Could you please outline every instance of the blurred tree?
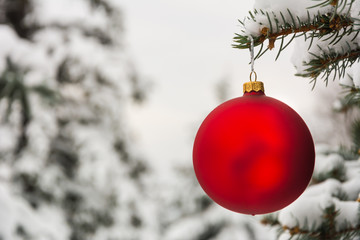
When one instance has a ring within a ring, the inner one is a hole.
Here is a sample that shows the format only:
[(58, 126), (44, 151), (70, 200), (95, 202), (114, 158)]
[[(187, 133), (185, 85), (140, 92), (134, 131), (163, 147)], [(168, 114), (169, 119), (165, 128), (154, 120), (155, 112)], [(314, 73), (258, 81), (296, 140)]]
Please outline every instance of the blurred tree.
[(132, 102), (143, 102), (145, 95), (145, 90), (135, 71), (123, 46), (122, 12), (117, 1), (105, 0), (1, 0), (0, 5), (0, 157), (0, 213), (2, 220), (0, 224), (0, 239), (69, 239), (74, 240), (97, 239), (151, 239), (152, 231), (138, 231), (146, 229), (150, 219), (149, 209), (142, 211), (146, 202), (143, 191), (143, 178), (148, 168), (144, 161), (135, 153), (124, 118), (124, 109)]

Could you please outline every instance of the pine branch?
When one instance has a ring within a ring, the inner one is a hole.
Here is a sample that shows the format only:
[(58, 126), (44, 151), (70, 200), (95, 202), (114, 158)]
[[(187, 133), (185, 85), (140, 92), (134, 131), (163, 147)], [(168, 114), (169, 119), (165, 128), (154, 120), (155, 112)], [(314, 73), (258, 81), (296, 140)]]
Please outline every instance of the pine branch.
[(351, 237), (353, 237), (352, 238), (348, 238), (351, 239), (356, 236), (359, 236), (360, 234), (360, 225), (356, 227), (353, 227), (346, 229), (340, 231), (335, 234), (335, 236), (341, 237), (341, 239), (346, 239), (345, 236)]
[[(353, 107), (359, 107), (360, 109), (360, 88), (353, 87), (349, 86), (342, 86), (344, 87), (346, 92), (347, 92), (347, 95), (343, 98), (344, 100), (342, 104), (342, 110), (346, 111), (347, 110)], [(352, 79), (350, 80), (353, 80), (351, 76), (348, 76)]]
[[(308, 227), (306, 220), (302, 228), (298, 225), (294, 227), (289, 227), (280, 223), (276, 217), (269, 215), (265, 216), (260, 223), (267, 225), (274, 226), (280, 226), (280, 233), (286, 231), (292, 236), (291, 239), (312, 239), (316, 240), (341, 239), (352, 239), (356, 236), (360, 236), (360, 222), (354, 226), (346, 222), (342, 229), (337, 231), (335, 226), (336, 222), (335, 220), (339, 213), (339, 210), (336, 209), (335, 205), (333, 205), (324, 209), (322, 217), (324, 222), (319, 226), (313, 225), (312, 227)], [(359, 217), (360, 215), (360, 207), (359, 209)]]
[(337, 53), (333, 51), (329, 53), (324, 52), (319, 56), (309, 53), (315, 57), (311, 61), (303, 64), (309, 67), (304, 71), (307, 73), (300, 74), (296, 74), (297, 76), (306, 77), (310, 77), (315, 85), (317, 79), (321, 73), (323, 73), (322, 77), (326, 83), (333, 72), (333, 80), (338, 76), (343, 77), (345, 76), (345, 70), (357, 61), (360, 57), (360, 49), (358, 49), (347, 51), (343, 49), (342, 53)]
[(353, 239), (353, 237), (358, 236), (359, 236), (360, 232), (360, 226), (356, 227), (351, 227), (347, 229), (342, 230), (330, 235), (331, 234), (322, 235), (321, 232), (317, 231), (305, 230), (298, 227), (298, 226), (291, 228), (284, 226), (283, 228), (284, 230), (289, 232), (290, 235), (294, 236), (298, 236), (297, 240), (298, 238), (299, 240), (301, 235), (303, 237), (300, 239), (325, 239), (323, 240), (330, 239)]
[(296, 236), (294, 235), (300, 236), (298, 235), (303, 235), (303, 237), (307, 237), (311, 239), (319, 239), (320, 235), (321, 236), (320, 232), (316, 231), (311, 231), (299, 228), (300, 227), (296, 226), (292, 228), (290, 228), (285, 225), (286, 226), (283, 226), (284, 231), (288, 231), (291, 236)]
[(262, 224), (267, 225), (273, 226), (278, 225), (280, 225), (280, 223), (277, 218), (272, 216), (273, 215), (266, 215), (262, 218), (261, 222)]
[(351, 130), (352, 139), (353, 147), (353, 153), (358, 154), (359, 157), (360, 155), (360, 119), (357, 119), (353, 124)]
[(17, 65), (8, 57), (6, 60), (6, 69), (1, 73), (0, 78), (0, 101), (6, 98), (7, 102), (7, 106), (4, 118), (7, 121), (10, 115), (13, 110), (13, 105), (15, 102), (19, 102), (21, 107), (20, 109), (21, 119), (20, 127), (21, 133), (17, 141), (17, 146), (15, 150), (15, 154), (20, 154), (23, 149), (27, 146), (28, 142), (27, 132), (27, 128), (32, 118), (31, 108), (29, 100), (29, 92), (34, 92), (45, 98), (46, 97), (54, 102), (56, 98), (56, 92), (47, 87), (42, 85), (38, 85), (30, 88), (25, 85), (24, 80), (25, 75), (27, 71), (22, 69)]
[[(341, 182), (344, 182), (346, 179), (346, 169), (344, 164), (338, 164), (337, 167), (328, 172), (322, 172), (317, 174), (313, 174), (313, 176), (311, 180), (311, 185), (318, 184), (330, 178), (335, 179)], [(340, 198), (346, 197), (341, 194), (337, 197)]]
[(345, 161), (352, 161), (357, 159), (358, 157), (359, 159), (360, 152), (358, 151), (354, 153), (354, 152), (351, 148), (350, 150), (347, 146), (343, 146), (343, 144), (336, 153), (340, 155), (344, 158)]
[(340, 211), (335, 209), (337, 208), (333, 205), (324, 209), (324, 213), (323, 217), (325, 220), (321, 227), (323, 231), (323, 235), (326, 237), (323, 239), (334, 239), (333, 236), (336, 235), (335, 224), (335, 218), (338, 216), (339, 212)]
[[(275, 46), (275, 41), (280, 40), (283, 42), (286, 36), (293, 34), (293, 36), (289, 42), (284, 46), (280, 47), (278, 55), (279, 55), (281, 51), (285, 49), (294, 38), (305, 35), (304, 39), (311, 38), (311, 43), (314, 37), (321, 38), (330, 34), (329, 40), (332, 38), (332, 44), (340, 41), (343, 37), (352, 33), (360, 31), (353, 28), (354, 23), (354, 19), (345, 14), (345, 15), (331, 13), (323, 14), (319, 14), (312, 17), (308, 14), (307, 20), (303, 21), (293, 15), (289, 9), (286, 14), (290, 17), (291, 21), (287, 21), (282, 12), (280, 12), (280, 18), (273, 12), (271, 13), (254, 10), (254, 12), (250, 12), (250, 17), (248, 17), (248, 21), (252, 21), (256, 22), (257, 16), (260, 15), (266, 16), (268, 20), (268, 27), (264, 26), (259, 33), (259, 36), (253, 36), (255, 46), (261, 45), (261, 49), (256, 58), (260, 57), (267, 49), (273, 49)], [(250, 47), (251, 40), (243, 30), (243, 34), (235, 34), (233, 48), (245, 49)], [(268, 47), (263, 50), (264, 41), (268, 39), (269, 41)], [(305, 34), (309, 32), (312, 33), (308, 36)], [(238, 21), (243, 25), (245, 26), (244, 22)], [(343, 30), (342, 34), (338, 33)], [(263, 25), (263, 22), (258, 24)]]
[[(352, 145), (351, 147), (345, 146), (341, 146), (337, 153), (344, 157), (345, 160), (355, 160), (359, 158), (360, 154), (360, 119), (356, 119), (352, 124), (350, 132), (351, 133)], [(341, 85), (344, 89), (345, 96), (341, 100), (341, 107), (337, 111), (345, 113), (350, 110), (356, 108), (360, 108), (360, 88), (354, 87), (355, 86)], [(347, 76), (353, 81), (352, 77), (349, 75)]]

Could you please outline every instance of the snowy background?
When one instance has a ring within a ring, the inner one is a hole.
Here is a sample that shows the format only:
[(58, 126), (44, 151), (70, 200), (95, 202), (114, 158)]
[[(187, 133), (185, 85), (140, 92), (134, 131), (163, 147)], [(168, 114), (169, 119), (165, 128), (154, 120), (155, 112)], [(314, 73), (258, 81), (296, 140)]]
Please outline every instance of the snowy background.
[[(253, 7), (254, 1), (158, 0), (151, 1), (139, 0), (32, 0), (0, 0), (0, 44), (0, 159), (0, 239), (39, 239), (80, 240), (84, 239), (159, 240), (256, 239), (261, 240), (274, 239), (274, 231), (260, 225), (259, 218), (232, 213), (212, 203), (197, 184), (192, 168), (192, 143), (198, 127), (207, 114), (222, 101), (242, 95), (242, 84), (249, 79), (249, 51), (232, 49), (234, 33), (241, 31), (237, 19), (243, 19)], [(335, 145), (342, 141), (343, 129), (338, 127), (331, 113), (332, 104), (338, 93), (337, 83), (333, 83), (327, 88), (320, 82), (313, 92), (307, 79), (293, 77), (296, 71), (291, 62), (292, 47), (288, 47), (275, 63), (276, 52), (265, 55), (255, 63), (258, 79), (264, 82), (267, 95), (283, 101), (300, 113), (308, 124), (317, 143), (325, 142)], [(350, 173), (353, 182), (343, 186), (337, 182), (329, 182), (324, 185), (333, 191), (357, 184), (356, 174)], [(291, 208), (282, 219), (287, 223), (293, 221)], [(333, 166), (344, 165), (341, 159), (334, 157)], [(330, 170), (320, 166), (319, 173)], [(322, 191), (313, 191), (312, 196)]]

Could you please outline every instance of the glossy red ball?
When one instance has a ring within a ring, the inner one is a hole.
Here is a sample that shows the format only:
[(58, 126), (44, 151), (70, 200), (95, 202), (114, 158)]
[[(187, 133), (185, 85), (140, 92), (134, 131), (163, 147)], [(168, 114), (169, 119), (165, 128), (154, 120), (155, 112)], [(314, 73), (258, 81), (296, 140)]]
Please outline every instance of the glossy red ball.
[(223, 207), (236, 212), (255, 215), (268, 213), (282, 209), (298, 198), (306, 188), (311, 178), (313, 172), (315, 159), (314, 143), (310, 132), (302, 118), (291, 108), (285, 104), (273, 98), (265, 96), (262, 92), (244, 93), (244, 96), (227, 101), (216, 108), (208, 115), (201, 125), (195, 139), (193, 151), (193, 163), (196, 176), (201, 186), (211, 199)]

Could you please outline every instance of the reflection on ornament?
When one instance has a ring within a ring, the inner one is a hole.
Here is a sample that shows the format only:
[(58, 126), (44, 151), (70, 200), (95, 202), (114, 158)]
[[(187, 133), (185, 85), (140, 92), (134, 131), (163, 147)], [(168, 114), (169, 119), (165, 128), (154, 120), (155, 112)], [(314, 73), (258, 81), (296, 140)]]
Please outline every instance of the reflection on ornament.
[(290, 204), (300, 196), (307, 186), (312, 176), (315, 158), (314, 145), (312, 137), (304, 121), (293, 109), (281, 102), (264, 94), (263, 83), (254, 81), (244, 84), (244, 96), (227, 101), (216, 108), (208, 115), (201, 125), (195, 139), (193, 153), (193, 161), (195, 173), (200, 184), (206, 193), (218, 204), (232, 211), (247, 214), (263, 214), (279, 210)]

